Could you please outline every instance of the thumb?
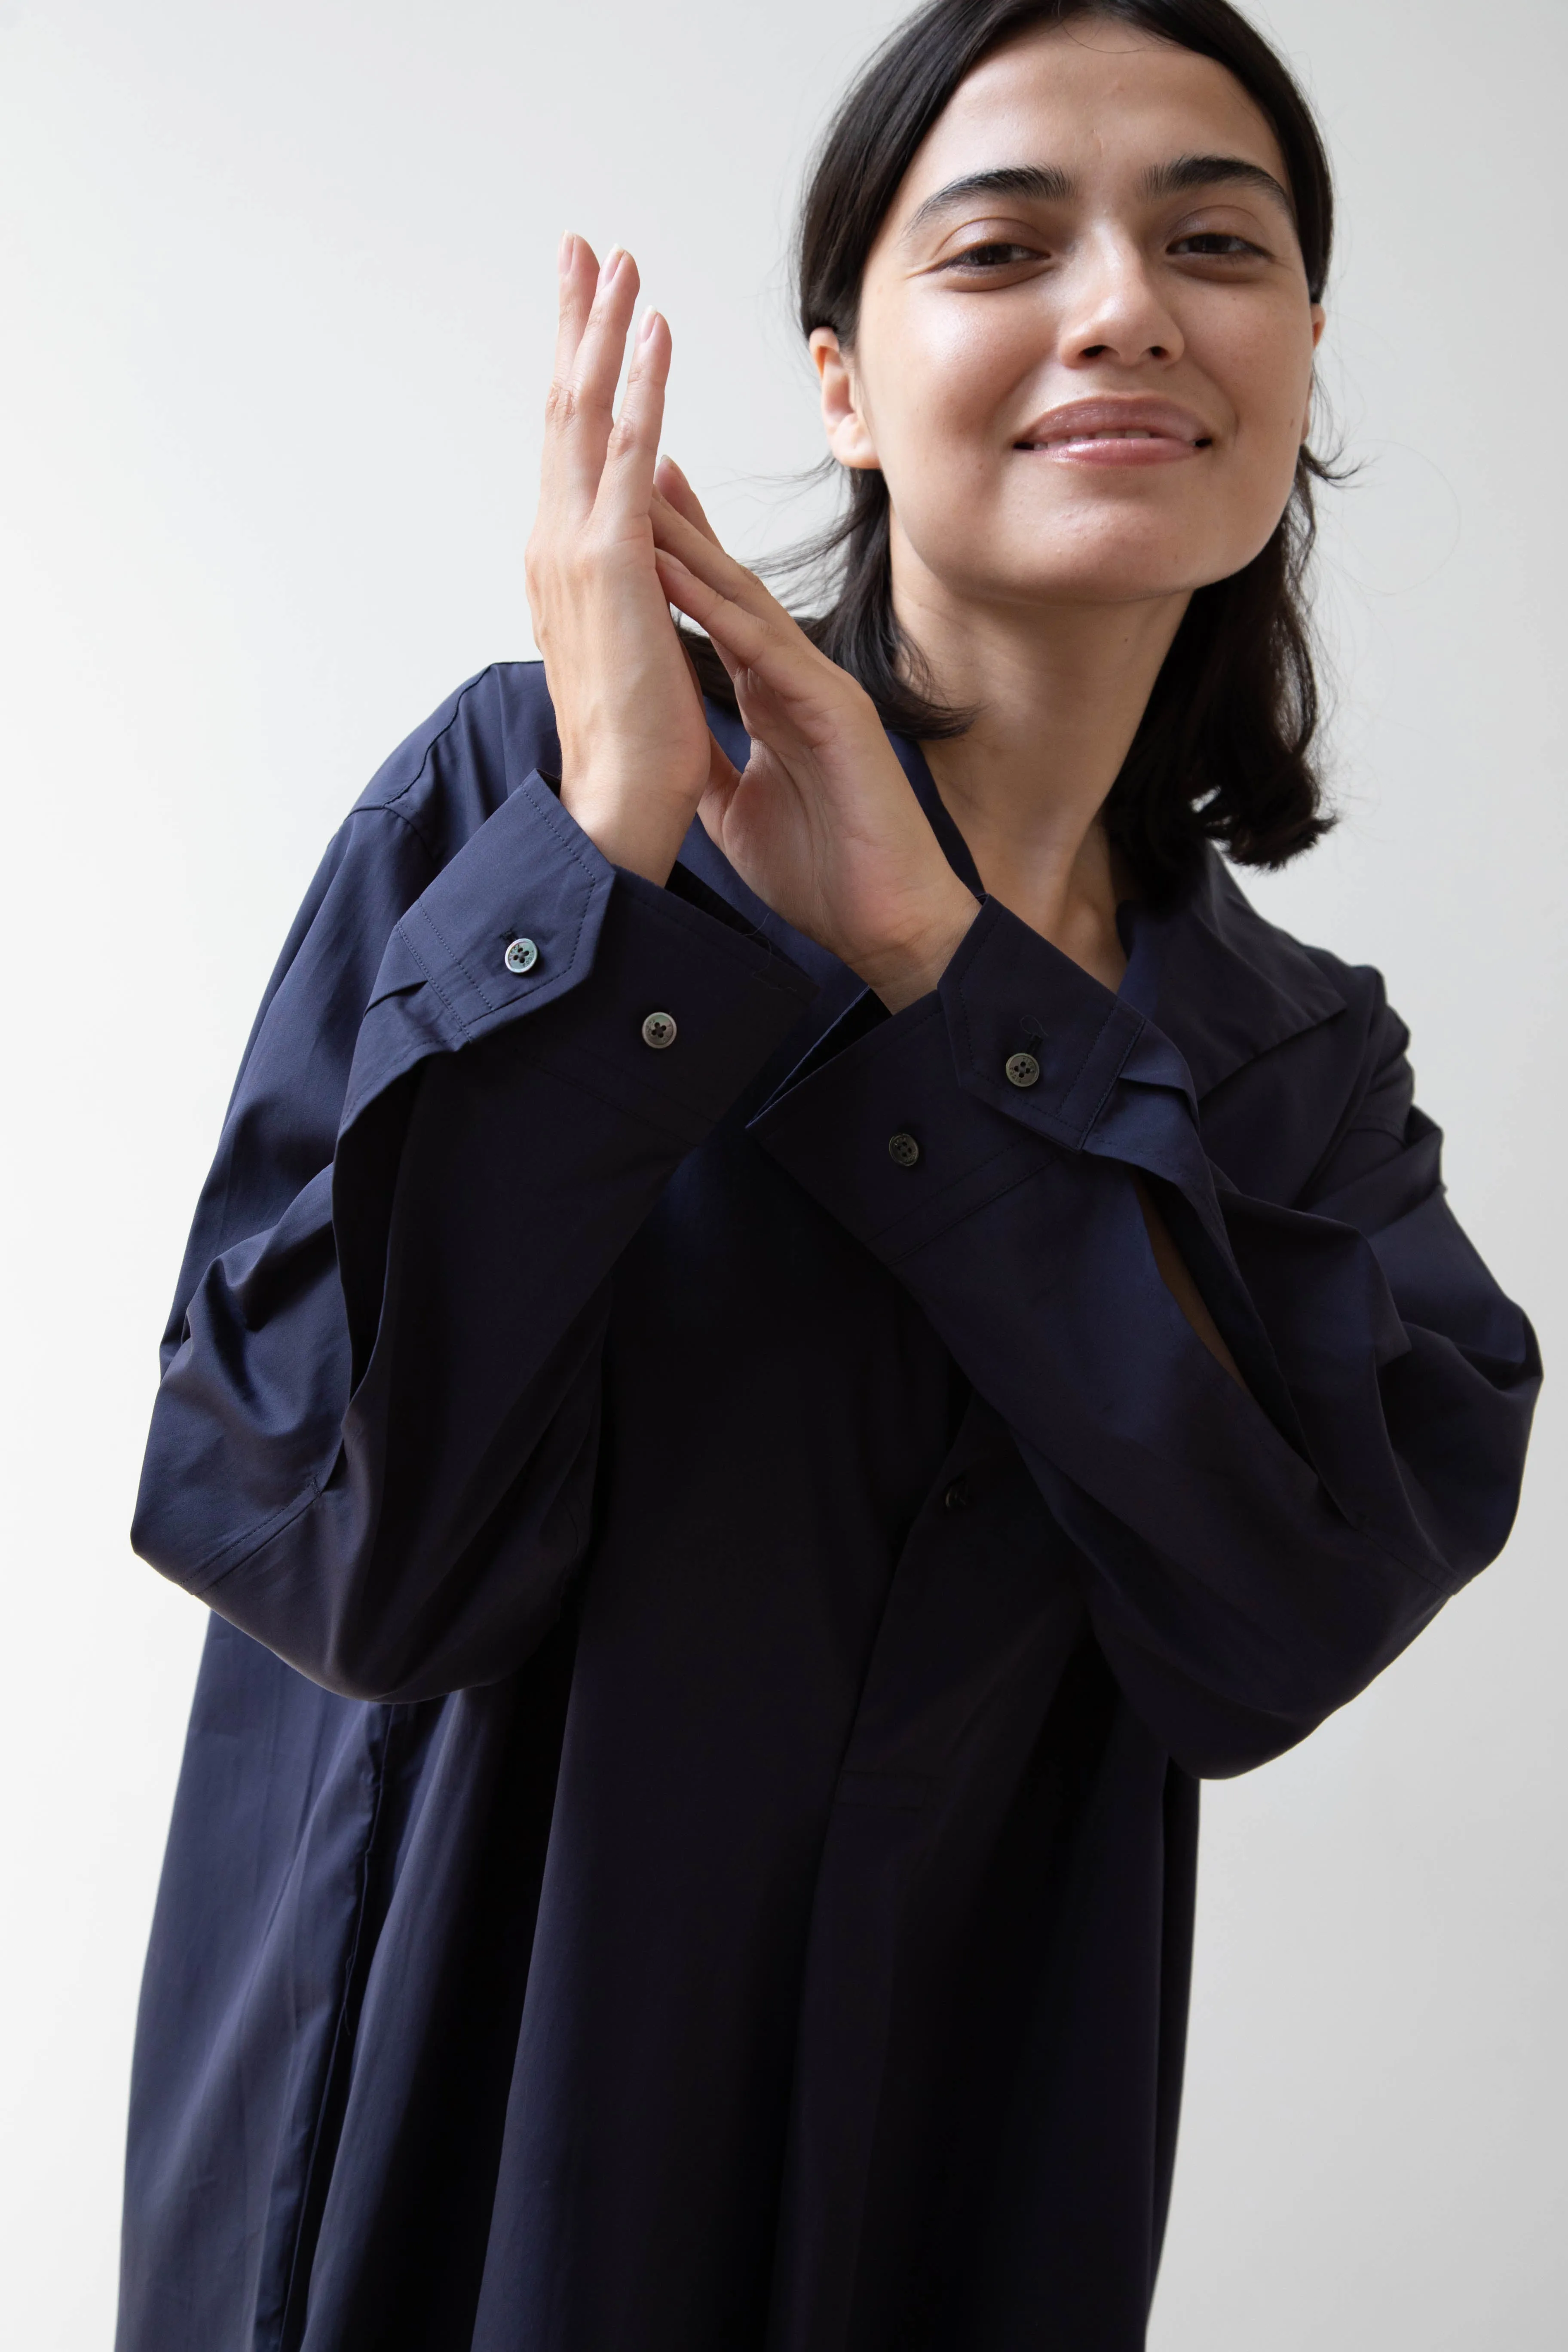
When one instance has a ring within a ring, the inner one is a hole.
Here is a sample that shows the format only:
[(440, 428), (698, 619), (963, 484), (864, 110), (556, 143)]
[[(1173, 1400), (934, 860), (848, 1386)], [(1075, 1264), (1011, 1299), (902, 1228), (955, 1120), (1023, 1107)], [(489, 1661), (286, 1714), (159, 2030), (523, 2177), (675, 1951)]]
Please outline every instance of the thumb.
[(698, 806), (698, 814), (705, 830), (717, 847), (721, 845), (721, 831), (736, 790), (741, 781), (741, 774), (714, 736), (710, 732), (710, 757), (708, 779)]
[[(700, 806), (700, 814), (712, 802), (721, 819), (740, 780), (740, 773), (710, 729), (709, 733), (709, 772)], [(678, 630), (678, 640), (695, 692), (700, 705), (704, 700), (704, 691), (689, 644)]]

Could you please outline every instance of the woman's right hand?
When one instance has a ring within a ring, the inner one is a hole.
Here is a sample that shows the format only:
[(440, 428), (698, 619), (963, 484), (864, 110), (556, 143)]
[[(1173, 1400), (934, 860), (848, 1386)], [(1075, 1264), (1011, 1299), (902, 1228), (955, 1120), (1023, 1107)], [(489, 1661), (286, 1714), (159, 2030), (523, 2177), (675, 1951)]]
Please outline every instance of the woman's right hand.
[(617, 247), (600, 268), (584, 240), (568, 233), (562, 245), (560, 327), (547, 414), (539, 510), (526, 554), (526, 582), (535, 638), (543, 660), (562, 747), (561, 799), (609, 861), (663, 885), (710, 780), (710, 761), (729, 765), (711, 740), (696, 680), (676, 632), (656, 565), (650, 508), (671, 344), (668, 322), (650, 310), (638, 327), (619, 417), (613, 402), (640, 281), (634, 261)]

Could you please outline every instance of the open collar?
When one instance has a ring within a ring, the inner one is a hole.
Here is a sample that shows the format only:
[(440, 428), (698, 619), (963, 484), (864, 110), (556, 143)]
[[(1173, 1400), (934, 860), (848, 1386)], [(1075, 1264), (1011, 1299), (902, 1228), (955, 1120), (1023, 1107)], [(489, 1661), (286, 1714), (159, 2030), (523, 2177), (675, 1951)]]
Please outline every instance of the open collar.
[[(1258, 1055), (1343, 1011), (1345, 1000), (1306, 950), (1256, 912), (1215, 847), (1208, 845), (1195, 878), (1173, 899), (1156, 908), (1132, 900), (1120, 914), (1130, 961), (1119, 996), (1153, 1023), (1181, 1051), (1200, 1098)], [(892, 735), (891, 744), (954, 870), (976, 895), (984, 895), (973, 859), (917, 744)]]
[[(1156, 907), (1132, 900), (1120, 910), (1130, 965), (1118, 993), (1179, 1048), (1200, 1098), (1258, 1055), (1342, 1012), (1346, 1001), (1309, 950), (1257, 913), (1215, 848), (1209, 845), (1194, 879), (1175, 898)], [(695, 824), (683, 856), (765, 932), (822, 980), (835, 961), (793, 932), (756, 899)], [(967, 844), (940, 794), (919, 744), (890, 733), (891, 747), (953, 869), (978, 897), (984, 890)], [(739, 719), (710, 703), (709, 719), (730, 757), (742, 765), (750, 750)]]
[(1196, 877), (1175, 901), (1157, 908), (1133, 901), (1122, 909), (1131, 961), (1120, 993), (1180, 1048), (1200, 1098), (1256, 1057), (1344, 1011), (1346, 1000), (1309, 950), (1256, 912), (1213, 845), (1207, 845)]

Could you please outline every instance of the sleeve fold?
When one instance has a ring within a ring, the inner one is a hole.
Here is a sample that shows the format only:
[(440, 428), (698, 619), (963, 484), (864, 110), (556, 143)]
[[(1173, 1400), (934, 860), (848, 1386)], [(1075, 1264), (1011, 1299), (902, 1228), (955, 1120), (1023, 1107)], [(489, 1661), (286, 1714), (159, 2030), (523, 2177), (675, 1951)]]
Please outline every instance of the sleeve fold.
[[(1073, 1539), (1100, 1638), (1131, 1697), (1179, 1760), (1206, 1773), (1237, 1772), (1290, 1745), (1379, 1672), (1507, 1537), (1517, 1496), (1540, 1363), (1528, 1323), (1496, 1287), (1452, 1217), (1441, 1190), (1436, 1130), (1411, 1106), (1404, 1031), (1390, 1013), (1374, 1023), (1359, 1100), (1304, 1208), (1247, 1199), (1209, 1163), (1186, 1065), (1168, 1037), (992, 901), (933, 995), (870, 1027), (846, 1016), (843, 1049), (787, 1082), (752, 1123), (759, 1141), (908, 1286), (977, 1389), (1005, 1419), (1053, 1513)], [(1158, 1275), (1138, 1203), (1136, 1179), (1153, 1185), (1192, 1272), (1247, 1380), (1240, 1390), (1201, 1344)]]
[[(815, 985), (744, 924), (720, 917), (702, 890), (661, 889), (609, 866), (536, 772), (516, 787), (436, 872), (419, 834), (389, 808), (358, 810), (330, 853), (258, 1022), (191, 1239), (150, 1437), (132, 1539), (152, 1562), (313, 1678), (353, 1696), (407, 1699), (500, 1678), (520, 1664), (553, 1620), (588, 1538), (598, 1429), (601, 1349), (614, 1266), (681, 1159), (702, 1139), (795, 1023)], [(643, 1024), (655, 1013), (675, 1024), (671, 1042), (650, 1045)]]

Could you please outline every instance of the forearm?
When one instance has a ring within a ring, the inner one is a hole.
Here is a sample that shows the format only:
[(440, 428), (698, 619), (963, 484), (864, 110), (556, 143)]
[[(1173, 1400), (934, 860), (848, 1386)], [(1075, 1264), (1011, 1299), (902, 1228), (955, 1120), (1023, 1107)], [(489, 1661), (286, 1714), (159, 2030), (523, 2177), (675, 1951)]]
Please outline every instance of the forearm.
[[(520, 1658), (549, 1618), (583, 1525), (597, 1418), (597, 1357), (605, 1278), (679, 1166), (798, 1016), (813, 985), (761, 941), (678, 893), (609, 873), (533, 778), (463, 848), (397, 923), (360, 1031), (336, 1151), (265, 1231), (220, 1232), (194, 1279), (154, 1416), (135, 1529), (143, 1556), (308, 1673), (339, 1689), (408, 1696), (488, 1677), (490, 1661)], [(343, 1008), (304, 1000), (261, 1058), (256, 1094), (242, 1084), (229, 1122), (247, 1187), (266, 1191), (257, 1158), (268, 1149), (287, 1169), (301, 1122), (274, 1086), (310, 1087), (312, 1044)], [(533, 961), (502, 952), (525, 918)], [(227, 1160), (214, 1180), (228, 1197)]]
[[(1234, 1769), (1289, 1744), (1377, 1672), (1501, 1541), (1517, 1482), (1535, 1373), (1527, 1332), (1506, 1365), (1405, 1325), (1371, 1242), (1344, 1223), (1250, 1202), (1223, 1186), (1207, 1160), (1174, 1049), (1135, 1013), (998, 909), (963, 950), (939, 996), (879, 1023), (847, 1017), (839, 1052), (827, 1048), (754, 1122), (762, 1143), (906, 1286), (979, 1391), (1006, 1422), (1047, 1496), (1083, 1549), (1090, 1607), (1173, 1745), (1210, 1769)], [(1423, 1319), (1450, 1307), (1465, 1329), (1474, 1309), (1447, 1294), (1460, 1256), (1428, 1173), (1420, 1216), (1439, 1220), (1409, 1276)], [(1410, 1177), (1393, 1164), (1383, 1197), (1397, 1207)]]

